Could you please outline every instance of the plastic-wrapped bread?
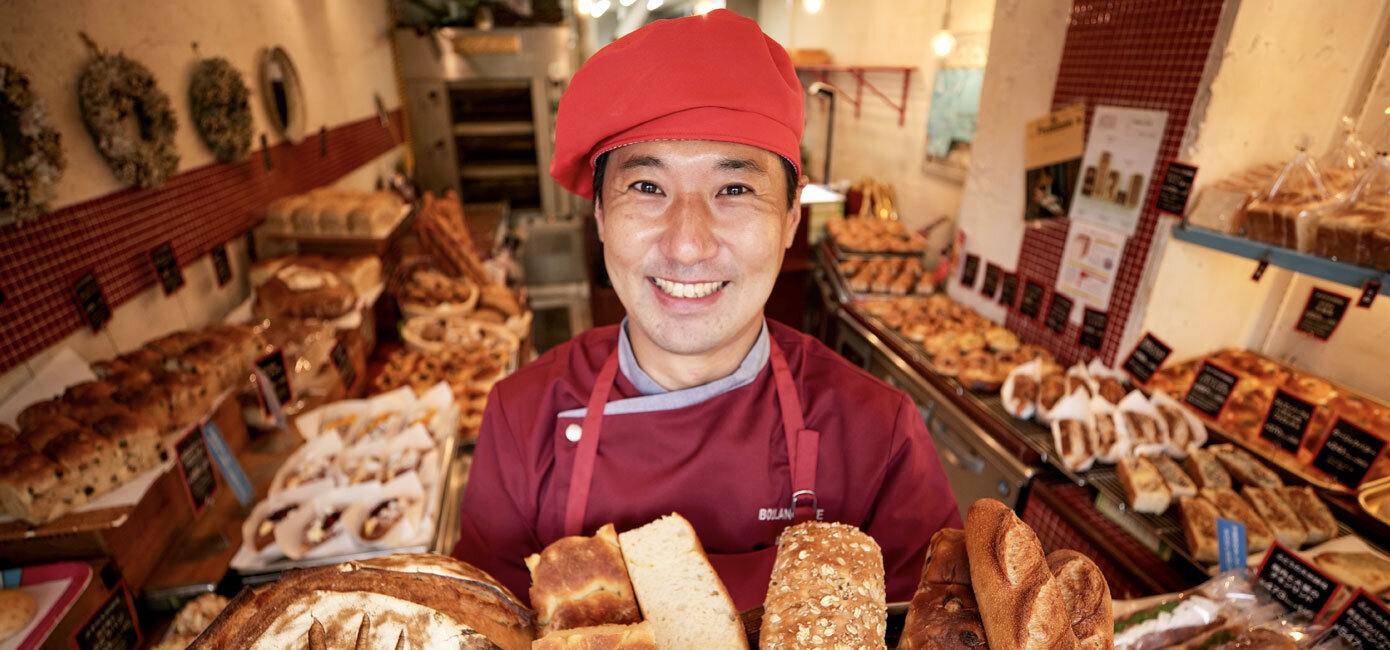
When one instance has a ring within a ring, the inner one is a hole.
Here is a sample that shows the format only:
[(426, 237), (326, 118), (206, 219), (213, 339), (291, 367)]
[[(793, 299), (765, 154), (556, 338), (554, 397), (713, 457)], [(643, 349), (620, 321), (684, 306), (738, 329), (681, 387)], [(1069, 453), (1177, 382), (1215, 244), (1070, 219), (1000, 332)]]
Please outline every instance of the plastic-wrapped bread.
[(873, 539), (853, 526), (838, 523), (806, 522), (785, 529), (779, 537), (777, 557), (772, 570), (760, 633), (760, 649), (767, 650), (823, 648), (885, 649), (886, 609), (883, 560), (880, 548)]
[(1070, 613), (1061, 589), (1048, 564), (1036, 533), (1001, 502), (991, 499), (981, 499), (972, 504), (967, 513), (965, 525), (967, 546), (972, 581), (990, 648), (994, 650), (1074, 650), (1078, 640), (1072, 630)]
[(555, 631), (609, 624), (626, 624), (640, 621), (641, 617), (613, 524), (605, 524), (592, 537), (574, 536), (562, 538), (549, 545), (540, 553), (526, 557), (526, 564), (531, 574), (530, 600), (537, 613), (538, 634), (545, 636)]

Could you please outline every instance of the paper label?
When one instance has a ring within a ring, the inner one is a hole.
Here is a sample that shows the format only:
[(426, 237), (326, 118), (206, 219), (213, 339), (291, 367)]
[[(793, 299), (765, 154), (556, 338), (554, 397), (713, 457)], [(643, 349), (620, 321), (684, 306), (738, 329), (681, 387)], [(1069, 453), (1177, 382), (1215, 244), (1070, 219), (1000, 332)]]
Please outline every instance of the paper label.
[(1354, 648), (1366, 650), (1390, 648), (1390, 608), (1363, 589), (1358, 591), (1338, 613), (1333, 616), (1328, 625), (1328, 630), (1318, 643), (1320, 645), (1332, 639), (1332, 634), (1341, 639)]
[(214, 268), (216, 279), (219, 287), (224, 286), (232, 279), (232, 271), (225, 244), (217, 244), (210, 250), (210, 255)]
[(1275, 394), (1260, 430), (1260, 437), (1271, 442), (1288, 453), (1296, 454), (1312, 420), (1317, 406), (1277, 388)]
[(1002, 269), (993, 263), (987, 264), (984, 279), (982, 284), (981, 293), (987, 297), (993, 299), (1001, 279)]
[(1165, 172), (1155, 205), (1158, 210), (1180, 217), (1184, 214), (1195, 177), (1197, 167), (1174, 161), (1170, 161)]
[(1349, 297), (1317, 288), (1313, 288), (1296, 327), (1298, 331), (1306, 333), (1321, 340), (1328, 340), (1341, 321), (1350, 302)]
[(115, 586), (105, 602), (96, 611), (74, 634), (71, 640), (71, 645), (78, 650), (132, 650), (140, 646), (143, 639), (138, 624), (133, 604), (124, 582), (122, 581)]
[(1012, 309), (1014, 305), (1017, 295), (1018, 277), (1016, 273), (1006, 273), (1002, 276), (999, 302), (1007, 308)]
[(93, 333), (99, 332), (111, 317), (110, 309), (95, 275), (95, 271), (87, 271), (75, 281), (73, 287), (78, 309), (89, 325)]
[(1101, 348), (1108, 321), (1108, 313), (1087, 307), (1083, 311), (1082, 327), (1079, 342), (1081, 346), (1097, 350)]
[(1313, 466), (1349, 488), (1356, 489), (1364, 482), (1367, 474), (1377, 458), (1385, 451), (1386, 441), (1355, 425), (1339, 417), (1331, 427), (1327, 436), (1312, 462)]
[(1373, 281), (1368, 281), (1364, 286), (1360, 297), (1358, 301), (1357, 306), (1361, 308), (1370, 308), (1382, 287), (1381, 283)]
[[(1151, 176), (1154, 172), (1161, 143), (1166, 129), (1168, 114), (1163, 111), (1097, 105), (1093, 114), (1082, 164), (1083, 183), (1077, 188), (1070, 215), (1072, 221), (1087, 221), (1109, 227), (1126, 236), (1134, 235), (1144, 207)], [(1094, 179), (1089, 185), (1084, 179), (1088, 176)]]
[(216, 490), (217, 485), (206, 443), (200, 427), (189, 430), (182, 439), (175, 444), (179, 460), (178, 466), (189, 498), (195, 513), (200, 513)]
[(977, 277), (980, 259), (977, 255), (967, 254), (962, 267), (961, 284), (967, 287), (973, 287)]
[(1045, 290), (1041, 284), (1028, 280), (1025, 285), (1023, 297), (1020, 307), (1020, 312), (1024, 315), (1030, 318), (1035, 318), (1040, 314)]
[(1051, 301), (1045, 323), (1046, 327), (1059, 334), (1064, 332), (1069, 315), (1073, 305), (1073, 301), (1068, 297), (1060, 293), (1054, 292)]

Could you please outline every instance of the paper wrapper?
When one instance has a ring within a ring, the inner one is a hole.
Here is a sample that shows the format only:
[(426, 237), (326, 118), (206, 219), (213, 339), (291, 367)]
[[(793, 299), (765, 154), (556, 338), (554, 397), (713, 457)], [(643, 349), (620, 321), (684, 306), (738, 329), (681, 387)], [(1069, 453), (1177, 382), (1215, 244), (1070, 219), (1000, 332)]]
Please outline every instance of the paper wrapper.
[(1098, 382), (1091, 375), (1085, 365), (1078, 363), (1068, 368), (1066, 374), (1068, 378), (1079, 377), (1086, 385), (1090, 395), (1096, 395), (1098, 392)]
[[(1157, 391), (1150, 396), (1150, 401), (1157, 413), (1157, 407), (1162, 405), (1176, 410), (1186, 422), (1192, 434), (1192, 439), (1186, 447), (1180, 446), (1172, 438), (1171, 429), (1165, 448), (1165, 452), (1174, 458), (1183, 459), (1189, 455), (1189, 449), (1202, 447), (1208, 441), (1208, 432), (1199, 417), (1189, 409), (1184, 407), (1176, 400), (1163, 391)], [(1166, 419), (1163, 425), (1166, 429)]]
[(1031, 377), (1036, 384), (1040, 382), (1042, 365), (1041, 360), (1035, 359), (1016, 367), (1009, 373), (1001, 389), (1001, 399), (1005, 409), (1014, 417), (1025, 420), (1030, 419), (1038, 409), (1035, 399), (1026, 401), (1015, 399), (1014, 394), (1014, 386), (1017, 377), (1024, 376)]
[[(348, 533), (359, 545), (369, 548), (398, 548), (425, 543), (433, 533), (431, 520), (425, 518), (426, 496), (424, 487), (415, 473), (411, 472), (398, 477), (350, 507), (343, 515), (343, 523)], [(378, 505), (393, 498), (403, 499), (407, 505), (401, 519), (380, 539), (370, 540), (362, 538), (362, 524)]]
[[(1116, 423), (1123, 436), (1131, 442), (1131, 455), (1138, 456), (1160, 453), (1165, 453), (1170, 446), (1167, 426), (1166, 422), (1141, 391), (1135, 390), (1129, 393), (1116, 406)], [(1132, 412), (1148, 416), (1156, 420), (1157, 440), (1142, 440), (1139, 432), (1131, 430), (1129, 421), (1122, 415), (1127, 412)]]
[(422, 423), (430, 434), (437, 440), (441, 440), (457, 430), (458, 409), (455, 404), (452, 390), (448, 383), (441, 381), (433, 386), (418, 398), (405, 414), (408, 424)]
[[(326, 427), (331, 427), (344, 440), (351, 439), (358, 429), (365, 425), (368, 419), (368, 404), (366, 400), (345, 400), (323, 406), (302, 415), (295, 419), (294, 423), (304, 440), (311, 440), (324, 433)], [(344, 418), (354, 418), (350, 426), (344, 426), (337, 423)]]
[[(1051, 413), (1051, 427), (1054, 445), (1065, 467), (1073, 471), (1084, 472), (1092, 467), (1097, 458), (1097, 454), (1090, 452), (1096, 447), (1094, 436), (1088, 416), (1088, 406), (1089, 398), (1080, 390), (1058, 401)], [(1062, 432), (1060, 423), (1066, 420), (1076, 420), (1082, 422), (1086, 440), (1079, 441), (1082, 447), (1069, 456), (1062, 454)]]
[[(1036, 419), (1045, 424), (1050, 424), (1053, 419), (1053, 415), (1065, 400), (1072, 395), (1065, 395), (1054, 404), (1052, 409), (1045, 409), (1039, 400), (1036, 409)], [(1086, 398), (1090, 396), (1090, 392), (1086, 392)], [(1072, 391), (1072, 394), (1080, 391)], [(1040, 378), (1042, 373), (1040, 369)], [(1070, 370), (1067, 375), (1070, 376)], [(1082, 369), (1083, 374), (1085, 369)], [(1088, 391), (1090, 390), (1088, 385)]]
[[(1095, 445), (1098, 451), (1097, 460), (1112, 464), (1116, 463), (1118, 459), (1128, 455), (1130, 448), (1130, 442), (1126, 435), (1126, 431), (1120, 428), (1115, 420), (1115, 405), (1098, 396), (1092, 396), (1089, 402), (1089, 418), (1091, 429), (1096, 436)], [(1097, 423), (1101, 418), (1109, 418), (1115, 423), (1116, 441), (1109, 449), (1103, 449), (1099, 442)]]
[(317, 545), (310, 545), (305, 538), (308, 527), (319, 516), (340, 509), (344, 515), (349, 507), (360, 501), (369, 499), (382, 488), (374, 483), (357, 486), (327, 490), (311, 499), (276, 525), (274, 533), (276, 542), (288, 558), (295, 560), (343, 555), (361, 550), (356, 540), (347, 531), (341, 515), (334, 529), (340, 532)]
[(307, 503), (320, 494), (332, 490), (334, 486), (331, 481), (319, 481), (294, 488), (268, 497), (257, 504), (242, 524), (242, 545), (230, 563), (231, 567), (237, 569), (258, 568), (286, 556), (277, 541), (272, 540), (268, 545), (259, 551), (254, 548), (256, 530), (264, 519), (271, 514), (289, 505)]
[(344, 449), (343, 442), (336, 436), (319, 436), (305, 444), (295, 451), (276, 472), (269, 490), (269, 494), (275, 494), (283, 490), (287, 478), (306, 464), (311, 462), (326, 461), (330, 470), (335, 463), (338, 455)]
[(1119, 380), (1122, 384), (1127, 382), (1128, 377), (1122, 372), (1104, 365), (1099, 359), (1092, 359), (1086, 367), (1086, 373), (1093, 381), (1097, 381), (1103, 377), (1109, 377)]

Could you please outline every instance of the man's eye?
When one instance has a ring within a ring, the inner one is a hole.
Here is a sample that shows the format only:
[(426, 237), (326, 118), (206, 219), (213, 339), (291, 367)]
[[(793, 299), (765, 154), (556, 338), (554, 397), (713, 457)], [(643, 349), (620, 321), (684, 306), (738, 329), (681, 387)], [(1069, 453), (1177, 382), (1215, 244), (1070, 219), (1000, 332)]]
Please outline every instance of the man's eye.
[(730, 185), (723, 188), (720, 193), (726, 195), (739, 195), (753, 192), (750, 188), (744, 185)]
[(636, 191), (641, 193), (656, 194), (660, 193), (660, 188), (653, 183), (645, 181), (639, 181), (632, 184), (630, 187)]

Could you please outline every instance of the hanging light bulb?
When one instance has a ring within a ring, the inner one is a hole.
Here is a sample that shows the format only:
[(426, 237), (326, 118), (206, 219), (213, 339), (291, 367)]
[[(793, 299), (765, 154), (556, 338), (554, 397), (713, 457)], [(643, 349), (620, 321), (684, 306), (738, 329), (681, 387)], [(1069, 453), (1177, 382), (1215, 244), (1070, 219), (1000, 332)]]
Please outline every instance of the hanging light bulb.
[(823, 0), (804, 0), (803, 6), (805, 11), (809, 14), (816, 14), (823, 8)]
[(637, 0), (620, 0), (621, 6), (626, 7), (633, 5)]
[(956, 44), (956, 38), (948, 31), (943, 29), (931, 39), (931, 45), (936, 56), (943, 57), (949, 54)]
[(587, 15), (591, 13), (593, 2), (593, 0), (576, 0), (575, 6), (577, 14)]
[(649, 11), (653, 11), (659, 8), (664, 4), (664, 0), (648, 0), (646, 6)]
[(611, 6), (611, 0), (594, 0), (591, 7), (590, 14), (593, 18), (600, 18)]
[(708, 13), (716, 9), (725, 8), (725, 4), (724, 0), (700, 0), (695, 6), (692, 12), (692, 15), (700, 15)]

